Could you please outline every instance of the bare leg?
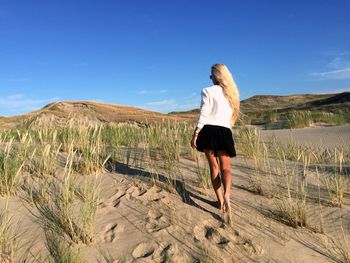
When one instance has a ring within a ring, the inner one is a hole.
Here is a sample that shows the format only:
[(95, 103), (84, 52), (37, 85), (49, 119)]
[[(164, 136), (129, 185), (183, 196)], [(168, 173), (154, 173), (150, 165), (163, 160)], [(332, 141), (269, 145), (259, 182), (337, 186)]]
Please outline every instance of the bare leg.
[(230, 200), (231, 184), (232, 183), (231, 174), (230, 157), (223, 151), (219, 151), (218, 153), (220, 165), (221, 175), (223, 183), (224, 189), (224, 196), (223, 211), (226, 212), (231, 212)]
[(219, 209), (222, 210), (223, 208), (224, 199), (223, 196), (221, 188), (221, 179), (219, 173), (219, 166), (218, 161), (214, 154), (211, 150), (205, 150), (205, 154), (207, 158), (210, 168), (211, 177), (211, 181), (216, 195), (219, 202)]

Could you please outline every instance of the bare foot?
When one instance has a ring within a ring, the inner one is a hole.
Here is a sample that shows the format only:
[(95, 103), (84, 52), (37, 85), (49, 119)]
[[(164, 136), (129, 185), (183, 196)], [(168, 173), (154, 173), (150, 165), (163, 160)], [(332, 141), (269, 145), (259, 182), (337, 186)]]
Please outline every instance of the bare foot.
[(220, 211), (223, 211), (223, 207), (224, 201), (217, 201), (216, 206)]
[(223, 210), (224, 213), (229, 213), (230, 215), (231, 211), (230, 200), (228, 195), (224, 195)]

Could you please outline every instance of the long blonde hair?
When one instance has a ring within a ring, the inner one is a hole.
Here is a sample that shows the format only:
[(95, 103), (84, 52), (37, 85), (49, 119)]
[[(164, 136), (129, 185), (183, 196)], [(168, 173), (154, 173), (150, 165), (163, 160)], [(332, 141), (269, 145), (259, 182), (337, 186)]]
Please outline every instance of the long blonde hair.
[(230, 120), (232, 125), (235, 123), (238, 117), (240, 108), (240, 97), (239, 92), (237, 88), (237, 86), (232, 76), (232, 75), (226, 65), (222, 64), (214, 64), (211, 68), (211, 76), (214, 84), (221, 86), (223, 90), (225, 96), (229, 102), (230, 105), (233, 111), (233, 113)]

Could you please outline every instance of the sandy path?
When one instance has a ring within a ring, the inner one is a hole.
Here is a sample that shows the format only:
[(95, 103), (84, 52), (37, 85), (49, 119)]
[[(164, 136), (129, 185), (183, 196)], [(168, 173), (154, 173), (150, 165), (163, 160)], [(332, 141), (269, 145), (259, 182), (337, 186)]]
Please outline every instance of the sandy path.
[(294, 129), (268, 130), (261, 130), (261, 136), (262, 140), (267, 141), (274, 135), (280, 141), (288, 143), (290, 140), (300, 145), (311, 146), (311, 147), (320, 146), (332, 148), (337, 147), (350, 147), (350, 125), (346, 125), (342, 126), (322, 127), (317, 127)]

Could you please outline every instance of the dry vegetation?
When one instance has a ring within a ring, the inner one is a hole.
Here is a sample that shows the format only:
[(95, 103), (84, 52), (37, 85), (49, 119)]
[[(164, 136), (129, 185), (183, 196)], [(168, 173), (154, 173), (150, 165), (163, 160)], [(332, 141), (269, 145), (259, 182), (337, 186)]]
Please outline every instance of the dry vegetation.
[[(202, 155), (188, 148), (192, 127), (186, 124), (170, 124), (156, 125), (142, 128), (130, 125), (78, 126), (71, 124), (65, 127), (55, 129), (49, 128), (41, 128), (22, 131), (10, 131), (1, 133), (0, 167), (1, 171), (0, 192), (2, 196), (18, 195), (21, 188), (25, 196), (25, 202), (43, 229), (45, 236), (49, 259), (54, 262), (81, 262), (81, 257), (77, 248), (77, 244), (89, 244), (94, 242), (95, 215), (98, 208), (100, 191), (99, 172), (107, 167), (112, 167), (117, 162), (143, 168), (150, 173), (154, 181), (158, 183), (165, 189), (179, 193), (182, 198), (186, 198), (186, 184), (179, 172), (179, 160), (184, 157), (192, 160), (196, 163), (199, 188), (210, 188), (210, 174)], [(253, 129), (245, 128), (237, 130), (236, 137), (238, 151), (247, 157), (247, 161), (253, 161), (253, 172), (250, 178), (250, 190), (272, 200), (273, 205), (268, 213), (270, 217), (293, 227), (305, 227), (317, 232), (323, 232), (321, 214), (318, 225), (313, 225), (309, 222), (308, 207), (314, 205), (312, 198), (321, 206), (337, 206), (341, 209), (349, 189), (348, 168), (350, 164), (349, 148), (328, 151), (329, 156), (323, 156), (320, 152), (283, 145), (275, 141), (264, 143), (260, 140), (259, 132)], [(0, 216), (0, 232), (2, 243), (1, 257), (15, 259), (17, 255), (16, 240), (10, 234), (8, 213), (6, 209)], [(342, 234), (340, 239), (334, 240), (334, 254), (343, 262), (349, 262), (348, 236)], [(331, 172), (324, 169), (323, 162), (332, 164)], [(318, 184), (309, 175), (316, 169)], [(59, 170), (59, 161), (64, 163), (64, 170)], [(316, 168), (310, 169), (311, 163), (319, 163)], [(165, 178), (159, 179), (158, 174), (164, 174)], [(318, 190), (311, 191), (316, 185)]]
[[(113, 172), (117, 166), (134, 167), (141, 173), (147, 174), (149, 181), (168, 192), (179, 194), (184, 203), (190, 203), (189, 189), (195, 186), (204, 191), (211, 188), (209, 168), (203, 155), (189, 147), (193, 127), (185, 122), (161, 122), (148, 125), (137, 125), (133, 123), (107, 124), (96, 123), (90, 126), (73, 120), (57, 126), (26, 125), (24, 129), (12, 129), (0, 133), (0, 194), (3, 200), (19, 197), (40, 226), (46, 249), (36, 254), (26, 254), (32, 244), (19, 245), (20, 231), (14, 227), (7, 205), (0, 214), (0, 258), (6, 262), (16, 262), (22, 260), (45, 262), (84, 262), (84, 257), (81, 253), (82, 248), (98, 243), (96, 235), (96, 215), (101, 206), (101, 176), (106, 170)], [(350, 149), (349, 144), (337, 149), (319, 148), (312, 149), (292, 144), (283, 144), (275, 139), (263, 143), (257, 129), (241, 127), (235, 129), (234, 135), (238, 152), (251, 170), (247, 175), (249, 179), (248, 191), (265, 198), (270, 208), (260, 212), (267, 218), (280, 224), (321, 234), (329, 241), (322, 251), (338, 262), (350, 262), (350, 255), (348, 223), (341, 222), (342, 231), (338, 236), (327, 232), (325, 225), (333, 224), (322, 212), (328, 208), (335, 207), (341, 211), (348, 208), (349, 192)], [(202, 247), (198, 253), (201, 262), (215, 261), (221, 256), (206, 247)], [(188, 160), (193, 166), (193, 183), (184, 177), (181, 167), (183, 160)], [(295, 123), (306, 123), (309, 119), (309, 113), (300, 116), (296, 113), (289, 113)], [(175, 206), (169, 210), (169, 222), (179, 223)], [(116, 260), (105, 251), (99, 257), (108, 263)], [(257, 250), (247, 241), (236, 242), (249, 251)], [(207, 232), (206, 237), (213, 238), (218, 234), (215, 229)], [(279, 116), (271, 114), (267, 117), (273, 123)], [(58, 105), (54, 104), (48, 106), (46, 110), (54, 111)], [(227, 240), (220, 238), (218, 244), (228, 244)], [(332, 219), (337, 224), (342, 220), (340, 216)], [(316, 218), (309, 213), (318, 210)]]

